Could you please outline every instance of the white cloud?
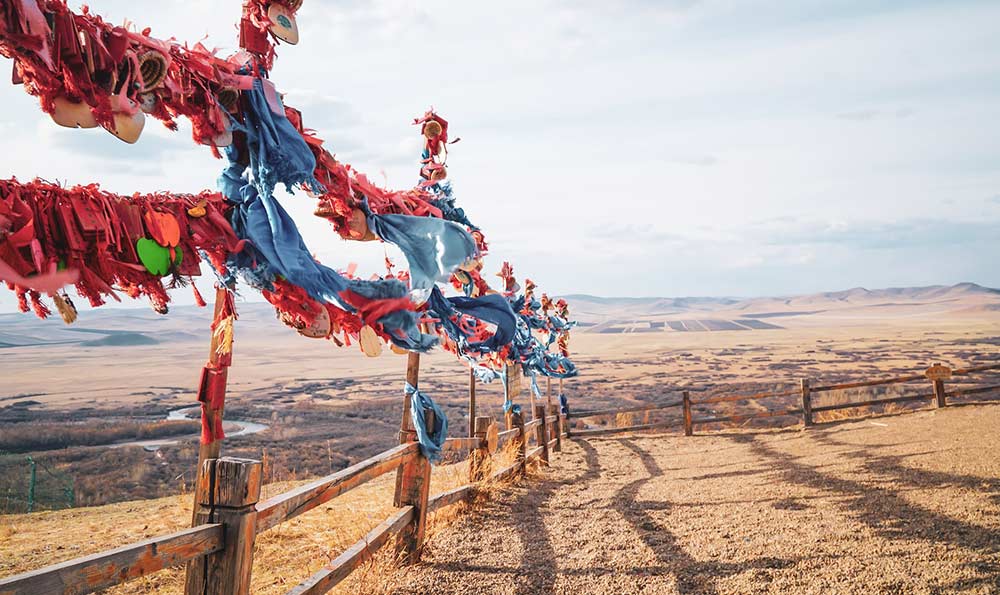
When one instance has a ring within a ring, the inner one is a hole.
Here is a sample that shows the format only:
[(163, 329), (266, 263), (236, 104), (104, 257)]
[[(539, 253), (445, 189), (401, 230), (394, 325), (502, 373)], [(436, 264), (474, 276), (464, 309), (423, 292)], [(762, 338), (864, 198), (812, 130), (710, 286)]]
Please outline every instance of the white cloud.
[[(485, 231), (493, 247), (491, 268), (507, 257), (547, 291), (638, 294), (779, 293), (842, 286), (932, 283), (957, 259), (969, 279), (998, 286), (1000, 273), (991, 262), (1000, 242), (984, 228), (997, 220), (996, 197), (1000, 183), (1000, 89), (990, 82), (999, 79), (1000, 4), (970, 1), (949, 3), (750, 2), (518, 0), (502, 5), (475, 2), (383, 0), (307, 0), (301, 12), (302, 44), (281, 47), (273, 79), (335, 153), (377, 182), (407, 188), (416, 180), (420, 141), (409, 121), (433, 104), (464, 140), (451, 148), (450, 171), (461, 205)], [(132, 148), (54, 127), (20, 88), (0, 86), (2, 175), (99, 182), (115, 191), (212, 188), (220, 165), (184, 131), (171, 135), (151, 121), (142, 146)], [(239, 4), (176, 0), (140, 8), (125, 0), (92, 0), (91, 8), (119, 23), (126, 15), (159, 35), (194, 41), (209, 33), (209, 44), (233, 47)], [(343, 243), (311, 211), (311, 200), (301, 195), (286, 200), (312, 249), (334, 267), (356, 260), (369, 272), (381, 271), (381, 246)], [(937, 221), (952, 239), (971, 236), (976, 242), (940, 242)]]

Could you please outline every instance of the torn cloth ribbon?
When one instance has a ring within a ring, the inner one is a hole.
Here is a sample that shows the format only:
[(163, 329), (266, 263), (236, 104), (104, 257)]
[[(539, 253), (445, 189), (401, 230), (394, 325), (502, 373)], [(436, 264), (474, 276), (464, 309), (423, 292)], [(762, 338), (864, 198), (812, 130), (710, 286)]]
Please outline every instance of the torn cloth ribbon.
[[(404, 390), (405, 394), (411, 398), (411, 405), (410, 410), (412, 422), (416, 432), (421, 452), (432, 464), (438, 462), (441, 458), (442, 449), (447, 437), (448, 422), (444, 413), (438, 405), (428, 396), (422, 393), (415, 387), (406, 382)], [(426, 410), (433, 411), (433, 423), (431, 428), (427, 428)]]
[[(517, 325), (517, 318), (506, 299), (496, 293), (475, 298), (465, 297), (456, 297), (446, 298), (436, 286), (432, 291), (427, 303), (427, 309), (436, 316), (448, 336), (465, 350), (481, 353), (494, 353), (511, 343), (515, 336)], [(468, 316), (496, 325), (496, 332), (486, 340), (472, 343), (467, 342), (468, 338), (459, 325), (451, 318), (458, 315)]]
[[(417, 316), (404, 298), (407, 292), (405, 285), (397, 280), (361, 281), (346, 278), (333, 269), (316, 262), (292, 219), (273, 195), (275, 185), (283, 182), (289, 189), (296, 184), (304, 184), (317, 190), (323, 190), (312, 176), (315, 160), (309, 148), (282, 112), (273, 111), (263, 90), (261, 79), (257, 79), (251, 91), (243, 123), (234, 122), (233, 127), (246, 135), (246, 155), (241, 154), (237, 142), (224, 150), (229, 163), (219, 179), (220, 190), (233, 205), (231, 223), (237, 236), (250, 242), (245, 249), (229, 258), (229, 268), (237, 270), (252, 284), (268, 290), (278, 276), (303, 289), (315, 300), (340, 304), (348, 312), (373, 313), (366, 322), (381, 324), (394, 343), (406, 349), (425, 351), (435, 343), (434, 338), (421, 334), (416, 325)], [(391, 300), (392, 308), (379, 308), (379, 300)]]
[(383, 240), (397, 246), (403, 253), (409, 265), (411, 290), (421, 290), (425, 296), (437, 281), (447, 282), (458, 267), (475, 258), (478, 252), (475, 240), (465, 228), (458, 224), (443, 219), (396, 214), (374, 214), (364, 200), (360, 206), (365, 215), (370, 230)]

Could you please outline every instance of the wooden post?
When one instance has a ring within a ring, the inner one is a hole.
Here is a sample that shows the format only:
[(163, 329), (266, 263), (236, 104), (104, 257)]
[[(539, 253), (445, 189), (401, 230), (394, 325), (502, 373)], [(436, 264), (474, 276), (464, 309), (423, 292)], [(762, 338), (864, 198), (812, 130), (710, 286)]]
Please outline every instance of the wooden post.
[[(198, 400), (201, 404), (202, 428), (213, 428), (221, 427), (224, 414), (224, 403), (228, 377), (228, 361), (223, 363), (219, 350), (219, 335), (214, 330), (211, 335), (208, 362), (202, 371), (198, 392)], [(222, 439), (217, 439), (210, 442), (204, 442), (199, 445), (199, 454), (195, 480), (196, 485), (203, 480), (201, 474), (205, 468), (204, 464), (207, 459), (218, 459), (221, 455)], [(213, 322), (218, 321), (229, 297), (228, 288), (220, 284), (216, 289)], [(196, 515), (199, 502), (194, 501), (192, 519)]]
[(683, 391), (682, 394), (683, 409), (684, 429), (685, 436), (693, 436), (693, 426), (690, 395), (688, 391)]
[(476, 378), (474, 370), (470, 368), (469, 377), (469, 436), (471, 437), (476, 435), (476, 422), (477, 418), (476, 401)]
[(936, 408), (942, 408), (947, 406), (946, 395), (944, 381), (952, 376), (952, 370), (947, 366), (940, 364), (934, 364), (925, 371), (925, 375), (932, 383)]
[(805, 427), (810, 427), (814, 425), (811, 400), (810, 379), (801, 379), (800, 383), (801, 389), (801, 401), (802, 413)]
[[(505, 402), (508, 401), (512, 402), (520, 396), (520, 381), (519, 364), (506, 364), (504, 368), (505, 381), (504, 386), (505, 393), (504, 394)], [(514, 426), (512, 422), (510, 410), (505, 413), (506, 429), (512, 429)]]
[(194, 526), (210, 523), (222, 523), (224, 527), (224, 550), (189, 562), (187, 566), (185, 595), (246, 595), (250, 593), (250, 589), (257, 516), (255, 506), (259, 499), (262, 480), (262, 465), (258, 460), (227, 458), (206, 460), (196, 490), (196, 497), (199, 504), (195, 515)]
[(547, 384), (546, 389), (546, 403), (550, 408), (552, 404), (552, 388), (551, 377), (546, 377)]
[(536, 439), (542, 449), (541, 456), (544, 465), (548, 465), (549, 461), (548, 438), (548, 425), (546, 422), (546, 410), (544, 405), (539, 404), (534, 407), (534, 418), (542, 422), (536, 427)]
[(933, 379), (933, 389), (936, 401), (935, 402), (937, 408), (947, 407), (944, 379)]
[(561, 421), (562, 417), (560, 413), (560, 409), (558, 405), (550, 405), (549, 410), (551, 416), (555, 416), (556, 419), (555, 424), (552, 429), (554, 430), (555, 438), (556, 443), (554, 449), (555, 452), (561, 452), (562, 425)]
[[(425, 536), (427, 504), (429, 496), (431, 466), (428, 459), (419, 452), (404, 463), (397, 472), (394, 499), (394, 506), (399, 507), (410, 505), (414, 506), (414, 519), (411, 525), (401, 536), (399, 545), (401, 550), (406, 553), (408, 563), (415, 563), (419, 561)], [(400, 444), (416, 441), (416, 432), (412, 426), (410, 396), (404, 394), (404, 402), (400, 430)], [(420, 353), (409, 352), (406, 373), (406, 381), (410, 386), (417, 387), (419, 379)], [(425, 416), (428, 427), (433, 426), (433, 415), (428, 411)]]
[(483, 480), (489, 472), (489, 461), (492, 456), (487, 439), (490, 427), (495, 422), (490, 416), (481, 416), (474, 419), (474, 437), (480, 438), (480, 445), (472, 451), (470, 459), (470, 482), (475, 482)]
[(517, 449), (516, 460), (521, 464), (522, 473), (525, 467), (527, 449), (526, 448), (527, 438), (524, 426), (524, 421), (521, 413), (509, 412), (509, 422), (512, 427), (518, 429), (519, 433), (515, 439), (517, 442)]

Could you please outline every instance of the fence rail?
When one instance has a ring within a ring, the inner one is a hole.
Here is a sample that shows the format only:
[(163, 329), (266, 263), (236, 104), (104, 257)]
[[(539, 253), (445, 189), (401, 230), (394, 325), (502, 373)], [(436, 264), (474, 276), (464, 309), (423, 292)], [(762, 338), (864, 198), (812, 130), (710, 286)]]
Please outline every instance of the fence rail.
[[(801, 417), (805, 426), (815, 425), (814, 414), (839, 410), (863, 408), (888, 404), (927, 401), (938, 407), (948, 406), (946, 400), (1000, 391), (1000, 384), (971, 387), (960, 386), (946, 389), (944, 383), (949, 378), (991, 371), (1000, 370), (1000, 362), (951, 370), (944, 366), (936, 365), (918, 373), (885, 378), (814, 386), (808, 379), (801, 379), (799, 388), (746, 394), (727, 394), (699, 399), (692, 398), (689, 391), (683, 391), (680, 402), (570, 412), (566, 414), (567, 426), (571, 425), (569, 420), (618, 415), (624, 413), (650, 412), (677, 407), (682, 407), (683, 417), (643, 424), (568, 430), (568, 436), (589, 437), (676, 427), (683, 428), (685, 435), (692, 436), (697, 425), (729, 423), (738, 424), (753, 420), (783, 417)], [(928, 382), (933, 390), (915, 394), (830, 404), (814, 405), (813, 397), (819, 393), (911, 383), (919, 381)], [(749, 403), (769, 399), (794, 397), (799, 396), (798, 406), (723, 415), (712, 412), (696, 415), (695, 408), (726, 403)]]
[(82, 595), (99, 591), (174, 566), (178, 566), (187, 562), (222, 550), (224, 541), (222, 524), (207, 524), (100, 553), (76, 559), (0, 580), (0, 595), (36, 595), (52, 593), (70, 593)]

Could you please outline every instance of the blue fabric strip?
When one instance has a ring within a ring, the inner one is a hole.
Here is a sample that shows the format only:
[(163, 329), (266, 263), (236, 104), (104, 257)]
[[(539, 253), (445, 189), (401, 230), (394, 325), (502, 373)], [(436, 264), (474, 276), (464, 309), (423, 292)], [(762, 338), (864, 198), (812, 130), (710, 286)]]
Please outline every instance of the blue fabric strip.
[[(446, 416), (439, 406), (428, 396), (422, 393), (415, 387), (406, 382), (404, 389), (405, 394), (411, 398), (411, 405), (410, 409), (411, 417), (417, 436), (421, 451), (426, 458), (433, 464), (440, 461), (443, 445), (447, 438), (447, 432), (448, 424)], [(427, 428), (425, 408), (434, 412), (434, 423), (429, 432)]]
[(423, 217), (395, 214), (380, 215), (372, 213), (365, 202), (360, 206), (365, 213), (369, 229), (383, 240), (397, 246), (403, 253), (409, 265), (411, 290), (421, 291), (426, 296), (427, 291), (435, 287), (436, 282), (447, 282), (458, 267), (474, 259), (478, 253), (476, 242), (465, 228), (455, 223), (434, 217)]
[[(244, 110), (244, 122), (233, 121), (234, 129), (244, 133), (247, 140), (247, 155), (241, 155), (236, 143), (224, 149), (229, 163), (219, 178), (219, 189), (235, 207), (229, 217), (238, 238), (249, 240), (249, 244), (241, 253), (232, 255), (228, 263), (231, 277), (237, 271), (254, 287), (272, 289), (274, 280), (279, 276), (303, 289), (314, 299), (338, 304), (347, 311), (354, 312), (354, 308), (343, 301), (340, 294), (349, 289), (368, 299), (389, 299), (407, 296), (407, 287), (398, 280), (362, 281), (347, 279), (333, 269), (316, 262), (292, 219), (273, 195), (276, 185), (283, 182), (291, 193), (292, 185), (303, 184), (319, 191), (324, 190), (313, 177), (315, 160), (308, 146), (283, 113), (274, 113), (269, 107), (260, 79), (256, 79), (252, 90), (247, 91), (248, 109)], [(437, 342), (434, 337), (419, 332), (416, 312), (399, 310), (372, 322), (381, 324), (394, 343), (406, 349), (424, 352)]]

